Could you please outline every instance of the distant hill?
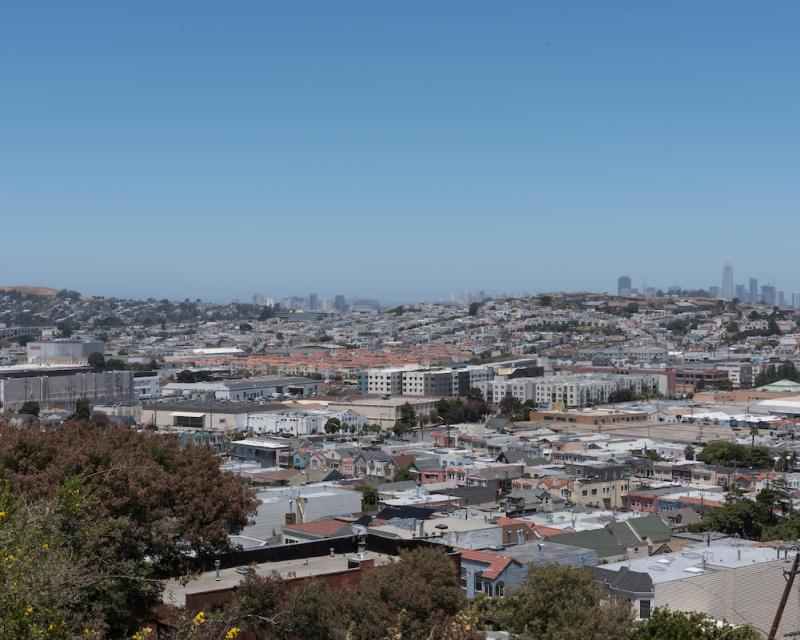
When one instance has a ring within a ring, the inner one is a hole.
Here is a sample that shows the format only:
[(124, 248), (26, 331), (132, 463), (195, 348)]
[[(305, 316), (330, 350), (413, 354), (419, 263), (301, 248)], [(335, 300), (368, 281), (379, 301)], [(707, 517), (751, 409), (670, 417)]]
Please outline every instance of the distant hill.
[(56, 296), (59, 290), (47, 287), (24, 285), (14, 285), (4, 286), (0, 285), (0, 291), (10, 292), (11, 291), (16, 291), (25, 294), (44, 296), (52, 297)]

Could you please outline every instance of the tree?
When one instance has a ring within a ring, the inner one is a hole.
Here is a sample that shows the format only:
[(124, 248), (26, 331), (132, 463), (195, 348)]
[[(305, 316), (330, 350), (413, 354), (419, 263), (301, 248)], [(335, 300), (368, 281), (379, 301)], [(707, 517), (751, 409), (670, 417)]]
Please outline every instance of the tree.
[(119, 552), (119, 543), (123, 535), (120, 520), (98, 514), (91, 496), (79, 478), (70, 478), (60, 485), (51, 497), (23, 502), (12, 492), (10, 482), (0, 480), (0, 565), (0, 635), (17, 639), (126, 637), (157, 602), (161, 586), (146, 578), (146, 564), (138, 564)]
[(695, 448), (690, 444), (689, 444), (685, 447), (684, 452), (684, 456), (686, 460), (694, 460), (695, 456)]
[(135, 431), (112, 425), (103, 426), (81, 421), (67, 423), (45, 431), (27, 429), (0, 422), (0, 467), (15, 493), (22, 499), (33, 501), (52, 498), (61, 483), (75, 476), (83, 478), (95, 516), (120, 520), (120, 536), (112, 545), (121, 556), (143, 564), (154, 574), (191, 566), (229, 547), (228, 533), (244, 526), (256, 504), (251, 494), (236, 476), (220, 470), (214, 452), (204, 445), (181, 449), (177, 438)]
[(104, 370), (113, 371), (122, 371), (128, 368), (126, 364), (122, 359), (118, 358), (110, 358), (105, 360), (104, 365)]
[(176, 381), (182, 383), (186, 383), (207, 382), (212, 380), (211, 374), (207, 371), (203, 370), (195, 372), (188, 370), (181, 370), (176, 376)]
[(88, 363), (91, 368), (96, 371), (101, 371), (105, 369), (105, 358), (102, 352), (91, 352), (88, 357)]
[(479, 310), (481, 306), (481, 303), (477, 302), (472, 302), (469, 306), (468, 311), (468, 315), (473, 317), (477, 315)]
[(500, 411), (503, 415), (508, 416), (512, 415), (516, 411), (518, 410), (521, 404), (517, 398), (510, 394), (506, 394), (501, 400), (499, 404)]
[(378, 493), (376, 489), (369, 485), (364, 484), (362, 485), (358, 485), (354, 488), (362, 493), (362, 503), (365, 511), (372, 511), (377, 507), (378, 501)]
[(268, 305), (263, 307), (259, 315), (259, 320), (263, 321), (276, 317), (276, 312), (274, 306)]
[(40, 404), (36, 401), (26, 401), (19, 410), (18, 413), (28, 415), (36, 416), (38, 417), (40, 413)]
[(342, 426), (340, 421), (338, 418), (332, 417), (326, 421), (324, 427), (325, 433), (330, 434), (335, 434), (340, 430)]
[(531, 568), (522, 586), (508, 592), (502, 599), (485, 600), (478, 604), (483, 624), (494, 629), (506, 631), (524, 640), (583, 640), (587, 638), (609, 640), (624, 640), (633, 626), (633, 612), (628, 602), (614, 597), (609, 597), (608, 592), (595, 582), (591, 571), (583, 567), (535, 564)]
[(731, 467), (743, 467), (763, 469), (768, 469), (774, 467), (774, 460), (772, 455), (766, 447), (760, 446), (747, 447), (743, 445), (724, 441), (714, 441), (704, 446), (701, 452), (696, 456), (697, 460), (711, 465)]
[(253, 331), (253, 327), (250, 323), (244, 322), (239, 324), (239, 331), (243, 333), (247, 332), (251, 332)]
[(417, 477), (411, 470), (407, 468), (405, 469), (401, 469), (396, 472), (394, 476), (394, 482), (411, 481), (416, 481)]
[(416, 422), (416, 413), (414, 408), (409, 404), (411, 403), (405, 402), (400, 408), (400, 422), (405, 426), (409, 428), (413, 427)]
[(729, 378), (725, 378), (718, 383), (717, 388), (720, 390), (731, 390), (734, 388), (733, 383)]
[(91, 417), (91, 405), (88, 399), (84, 398), (78, 398), (75, 403), (75, 410), (70, 419), (75, 420), (89, 420)]
[(401, 421), (398, 420), (392, 429), (393, 432), (396, 437), (400, 438), (409, 432), (409, 427)]
[(464, 592), (460, 585), (456, 567), (441, 549), (434, 548), (424, 548), (402, 553), (399, 562), (376, 567), (365, 573), (358, 589), (352, 596), (347, 612), (351, 620), (352, 640), (378, 640), (389, 637), (389, 629), (402, 628), (402, 640), (423, 640), (440, 637), (442, 631), (466, 603)]
[(468, 390), (467, 396), (467, 400), (482, 402), (484, 401), (484, 396), (482, 390), (478, 388), (473, 387)]
[(664, 608), (656, 608), (650, 618), (638, 625), (630, 636), (630, 640), (759, 640), (763, 637), (754, 629), (748, 626), (734, 626), (711, 619), (700, 613), (694, 612), (674, 612)]
[(701, 523), (691, 526), (690, 529), (694, 531), (715, 531), (732, 535), (737, 535), (750, 540), (760, 540), (767, 531), (779, 523), (779, 519), (774, 513), (768, 500), (752, 500), (732, 493), (727, 496), (727, 501), (725, 505), (711, 510), (703, 519)]

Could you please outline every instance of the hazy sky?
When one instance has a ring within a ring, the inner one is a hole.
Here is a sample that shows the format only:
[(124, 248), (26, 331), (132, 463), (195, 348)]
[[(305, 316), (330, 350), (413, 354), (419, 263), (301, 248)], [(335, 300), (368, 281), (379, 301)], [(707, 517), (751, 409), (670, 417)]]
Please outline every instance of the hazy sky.
[(5, 2), (0, 22), (0, 283), (50, 285), (104, 295), (199, 297), (218, 300), (264, 295), (358, 293), (393, 300), (446, 296), (467, 288), (508, 291), (570, 289), (613, 290), (620, 273), (630, 273), (636, 284), (703, 286), (720, 282), (723, 261), (732, 260), (737, 284), (752, 274), (788, 290), (800, 290), (797, 249), (800, 226), (800, 2), (486, 2), (457, 1), (182, 2), (54, 2)]

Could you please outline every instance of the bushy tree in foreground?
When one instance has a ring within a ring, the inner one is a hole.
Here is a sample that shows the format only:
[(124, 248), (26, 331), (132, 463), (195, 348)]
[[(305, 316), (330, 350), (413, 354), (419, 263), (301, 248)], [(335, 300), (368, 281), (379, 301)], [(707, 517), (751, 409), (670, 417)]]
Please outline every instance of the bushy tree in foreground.
[(96, 516), (119, 519), (123, 534), (117, 551), (126, 559), (146, 561), (158, 576), (175, 570), (187, 559), (186, 550), (203, 558), (228, 547), (228, 530), (244, 526), (256, 503), (237, 477), (221, 471), (214, 453), (207, 447), (180, 448), (175, 437), (136, 432), (125, 427), (102, 426), (89, 422), (74, 422), (46, 431), (23, 428), (0, 423), (0, 466), (15, 495), (28, 502), (52, 499), (60, 486), (73, 476), (82, 478)]
[(507, 631), (524, 640), (582, 640), (589, 638), (596, 640), (624, 640), (633, 627), (633, 612), (629, 602), (609, 596), (607, 591), (594, 581), (591, 571), (582, 567), (563, 567), (555, 565), (533, 565), (523, 585), (508, 592), (505, 597), (498, 599), (481, 599), (474, 604), (480, 611), (479, 617), (482, 624), (494, 629)]

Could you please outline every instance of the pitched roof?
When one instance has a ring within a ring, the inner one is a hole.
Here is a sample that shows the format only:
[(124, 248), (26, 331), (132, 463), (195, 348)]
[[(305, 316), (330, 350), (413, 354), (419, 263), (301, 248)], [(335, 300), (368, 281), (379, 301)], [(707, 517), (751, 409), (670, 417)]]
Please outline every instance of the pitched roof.
[(413, 455), (393, 455), (392, 459), (399, 470), (400, 469), (406, 469), (414, 462), (415, 458)]
[[(599, 558), (604, 558), (622, 556), (626, 555), (626, 549), (617, 542), (609, 528), (598, 529), (569, 533), (563, 533), (557, 536), (557, 542), (561, 544), (574, 546), (593, 550), (597, 552)], [(546, 537), (549, 540), (551, 536)]]
[(485, 552), (462, 549), (460, 550), (462, 559), (483, 563), (489, 565), (486, 569), (482, 571), (482, 577), (489, 579), (496, 579), (507, 567), (513, 563), (522, 566), (513, 558)]

